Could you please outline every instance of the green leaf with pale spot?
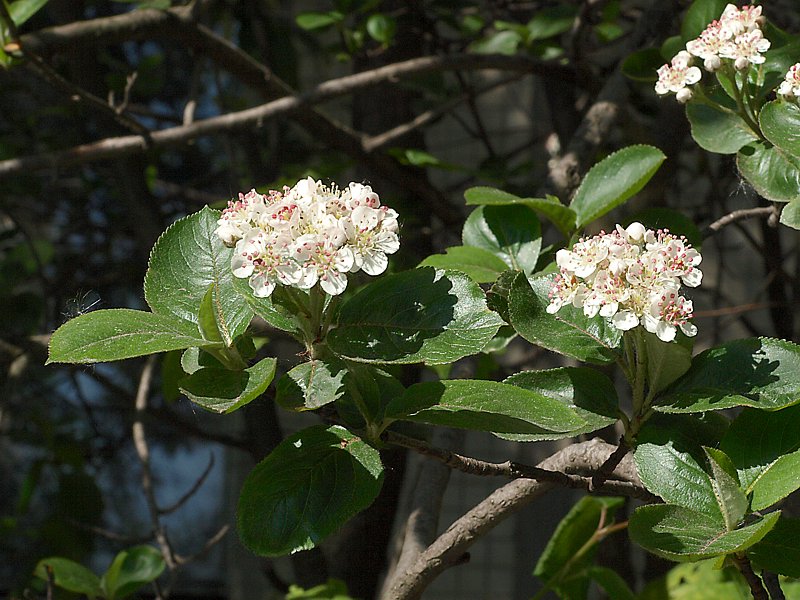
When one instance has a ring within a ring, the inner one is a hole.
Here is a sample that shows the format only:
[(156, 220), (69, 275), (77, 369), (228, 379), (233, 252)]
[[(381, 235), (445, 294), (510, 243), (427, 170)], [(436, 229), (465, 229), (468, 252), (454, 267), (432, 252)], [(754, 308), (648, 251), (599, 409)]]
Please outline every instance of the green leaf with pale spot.
[(56, 330), (51, 336), (47, 363), (93, 363), (120, 360), (144, 355), (210, 344), (201, 335), (197, 325), (171, 317), (148, 312), (128, 309), (109, 309), (90, 312), (70, 320)]
[(276, 556), (313, 548), (329, 535), (340, 529), (345, 522), (372, 503), (380, 490), (383, 478), (383, 469), (378, 452), (341, 426), (324, 427), (320, 425), (303, 430), (286, 438), (250, 472), (243, 486), (238, 506), (238, 527), (242, 543), (258, 555)]
[(504, 261), (489, 250), (472, 246), (457, 246), (448, 248), (445, 254), (437, 254), (428, 256), (418, 265), (422, 267), (427, 266), (442, 269), (451, 269), (460, 271), (465, 273), (477, 283), (489, 283), (495, 281), (499, 275), (509, 269)]
[(775, 525), (780, 515), (779, 510), (757, 519), (753, 522), (734, 531), (726, 531), (724, 524), (704, 514), (685, 507), (669, 504), (638, 507), (630, 519), (628, 529), (632, 541), (640, 545), (652, 553), (667, 559), (679, 562), (689, 562), (743, 551), (762, 540)]
[(385, 275), (360, 290), (341, 306), (336, 325), (327, 335), (329, 349), (341, 357), (359, 362), (380, 363), (409, 363), (446, 364), (480, 351), (494, 336), (503, 322), (499, 316), (487, 308), (485, 295), (479, 286), (464, 273), (422, 267), (405, 272)]
[(276, 358), (265, 358), (249, 368), (239, 371), (213, 367), (200, 368), (180, 382), (180, 389), (189, 399), (209, 411), (226, 414), (235, 411), (255, 399), (265, 391), (274, 377), (276, 366)]
[(154, 313), (173, 316), (195, 324), (199, 322), (200, 305), (205, 294), (213, 284), (211, 306), (220, 333), (226, 345), (230, 346), (235, 338), (244, 332), (254, 314), (248, 304), (243, 302), (234, 288), (231, 261), (233, 249), (225, 247), (215, 232), (220, 213), (206, 207), (200, 211), (173, 223), (158, 239), (151, 252), (149, 265), (144, 282), (145, 299)]
[(582, 181), (569, 206), (577, 215), (577, 227), (580, 228), (598, 218), (624, 202), (642, 189), (658, 169), (666, 157), (658, 148), (645, 145), (634, 145), (622, 149), (609, 155), (591, 168)]
[(386, 418), (396, 420), (407, 420), (467, 429), (500, 433), (538, 433), (572, 431), (585, 425), (585, 421), (571, 408), (559, 401), (516, 386), (486, 380), (446, 380), (414, 384), (405, 390), (403, 395), (391, 401), (385, 411)]

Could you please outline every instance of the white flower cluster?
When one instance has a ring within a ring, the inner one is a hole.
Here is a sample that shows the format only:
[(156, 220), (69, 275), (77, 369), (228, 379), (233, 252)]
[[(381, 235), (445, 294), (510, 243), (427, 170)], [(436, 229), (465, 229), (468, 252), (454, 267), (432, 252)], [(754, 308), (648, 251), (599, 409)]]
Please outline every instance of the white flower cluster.
[(743, 71), (749, 68), (751, 64), (762, 64), (765, 60), (763, 53), (770, 48), (770, 41), (764, 38), (760, 25), (762, 6), (746, 6), (740, 9), (733, 4), (728, 4), (719, 19), (714, 21), (695, 39), (687, 42), (686, 49), (678, 53), (671, 62), (658, 69), (658, 80), (655, 86), (656, 92), (661, 95), (675, 92), (677, 101), (683, 103), (688, 102), (692, 97), (690, 86), (700, 81), (702, 73), (698, 68), (691, 65), (695, 57), (702, 59), (704, 68), (710, 72), (718, 71), (727, 63), (731, 62), (736, 70)]
[(623, 332), (640, 325), (666, 342), (673, 341), (678, 327), (686, 336), (694, 336), (698, 330), (690, 321), (693, 311), (692, 302), (679, 294), (681, 283), (694, 288), (701, 283), (702, 273), (697, 267), (701, 261), (701, 255), (681, 236), (675, 236), (667, 230), (651, 230), (636, 222), (624, 228), (617, 224), (615, 232), (580, 239), (570, 250), (560, 249), (556, 255), (556, 262), (560, 270), (553, 283), (547, 312), (553, 314), (566, 305), (582, 308), (586, 317), (602, 316), (610, 319), (612, 325)]
[(378, 195), (367, 185), (352, 183), (345, 189), (325, 185), (311, 177), (299, 181), (292, 187), (262, 195), (253, 190), (244, 195), (240, 193), (238, 201), (230, 201), (219, 219), (216, 233), (227, 246), (236, 246), (231, 265), (234, 276), (249, 279), (249, 284), (257, 298), (270, 296), (278, 284), (309, 290), (318, 283), (325, 292), (331, 295), (341, 294), (347, 287), (347, 274), (361, 270), (370, 275), (378, 275), (386, 269), (388, 262), (387, 255), (396, 252), (399, 247), (397, 212), (381, 204)]
[(790, 68), (786, 74), (783, 82), (779, 85), (777, 93), (787, 99), (792, 99), (796, 100), (800, 98), (800, 63), (796, 63)]

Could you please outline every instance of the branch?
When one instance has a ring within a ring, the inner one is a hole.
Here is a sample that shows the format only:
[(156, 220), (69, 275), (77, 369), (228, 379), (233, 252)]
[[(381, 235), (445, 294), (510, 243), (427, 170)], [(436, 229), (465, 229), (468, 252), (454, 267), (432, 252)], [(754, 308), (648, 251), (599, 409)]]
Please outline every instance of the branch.
[(779, 213), (776, 205), (772, 205), (768, 207), (758, 207), (745, 209), (735, 210), (720, 218), (712, 223), (707, 227), (703, 237), (709, 237), (716, 233), (724, 227), (733, 223), (751, 218), (760, 217), (772, 218)]
[(746, 555), (742, 553), (741, 555), (737, 554), (732, 555), (733, 562), (741, 573), (747, 582), (754, 600), (770, 600), (762, 581), (753, 570), (750, 562)]
[[(407, 571), (404, 577), (396, 582), (387, 597), (393, 600), (407, 600), (418, 599), (424, 591), (440, 573), (457, 563), (472, 544), (516, 511), (553, 489), (554, 483), (537, 481), (529, 479), (518, 479), (497, 490), (456, 521), (432, 544), (424, 551)], [(595, 470), (602, 464), (616, 447), (597, 439), (586, 442), (571, 445), (539, 463), (538, 468), (554, 471)], [(638, 475), (629, 454), (621, 462), (614, 475), (620, 479), (639, 484)]]

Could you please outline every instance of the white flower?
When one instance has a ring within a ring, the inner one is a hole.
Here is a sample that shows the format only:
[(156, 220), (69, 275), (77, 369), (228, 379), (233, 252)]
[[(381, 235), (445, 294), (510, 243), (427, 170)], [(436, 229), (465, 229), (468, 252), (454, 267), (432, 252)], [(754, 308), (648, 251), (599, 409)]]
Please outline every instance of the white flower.
[(624, 332), (640, 325), (664, 341), (674, 340), (678, 328), (689, 336), (695, 335), (697, 330), (689, 321), (692, 316), (692, 302), (679, 295), (681, 283), (693, 288), (700, 284), (702, 275), (698, 267), (702, 256), (681, 236), (676, 236), (665, 230), (649, 230), (639, 223), (634, 223), (625, 228), (617, 225), (615, 231), (580, 240), (572, 248), (558, 251), (556, 258), (559, 270), (549, 294), (550, 302), (546, 309), (549, 314), (556, 314), (565, 304), (582, 309), (584, 315), (590, 318), (599, 315), (610, 320), (611, 325)]
[(719, 21), (714, 21), (695, 39), (687, 42), (686, 49), (689, 53), (696, 57), (704, 59), (704, 67), (708, 70), (713, 72), (721, 67), (721, 63), (719, 55), (723, 47), (730, 39), (730, 35), (728, 31), (724, 29)]
[(769, 40), (765, 39), (760, 29), (756, 29), (751, 31), (743, 33), (737, 36), (731, 41), (727, 42), (720, 51), (720, 56), (724, 58), (734, 59), (737, 70), (743, 70), (749, 67), (750, 64), (762, 64), (766, 60), (762, 53), (767, 51), (771, 45)]
[(800, 98), (800, 63), (797, 63), (789, 69), (779, 87), (777, 93), (787, 99), (796, 98)]
[(732, 4), (728, 4), (725, 8), (719, 20), (722, 28), (729, 37), (735, 37), (745, 33), (751, 32), (759, 28), (759, 22), (762, 10), (762, 6), (746, 6), (740, 9)]
[(308, 290), (318, 284), (327, 294), (340, 295), (347, 287), (347, 273), (362, 270), (371, 276), (384, 272), (388, 264), (387, 255), (399, 250), (398, 215), (394, 210), (381, 205), (378, 195), (367, 185), (352, 183), (344, 190), (324, 184), (309, 177), (299, 181), (293, 187), (263, 195), (252, 190), (246, 195), (240, 194), (238, 201), (229, 203), (219, 219), (216, 232), (226, 245), (235, 247), (231, 262), (232, 273), (238, 278), (248, 278), (255, 295), (261, 297), (270, 296), (278, 284)]
[(683, 89), (700, 81), (702, 74), (699, 68), (691, 65), (692, 57), (687, 51), (681, 51), (672, 59), (670, 64), (666, 64), (658, 69), (658, 80), (655, 85), (655, 91), (660, 95), (664, 95), (670, 93), (677, 93)]

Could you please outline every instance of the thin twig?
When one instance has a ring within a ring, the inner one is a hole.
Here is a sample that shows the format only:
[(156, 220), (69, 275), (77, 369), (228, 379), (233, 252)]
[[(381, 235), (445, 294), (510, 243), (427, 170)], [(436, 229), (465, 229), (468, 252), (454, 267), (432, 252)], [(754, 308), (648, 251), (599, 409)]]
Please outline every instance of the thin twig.
[(630, 448), (625, 440), (624, 436), (622, 436), (616, 449), (592, 476), (590, 483), (590, 491), (601, 488), (606, 481), (612, 474), (623, 458), (629, 452)]
[(210, 538), (206, 542), (200, 550), (194, 554), (187, 556), (176, 555), (175, 558), (176, 563), (180, 565), (185, 565), (202, 557), (215, 545), (220, 542), (230, 529), (229, 525), (225, 524)]
[(780, 582), (777, 574), (769, 571), (762, 571), (762, 578), (768, 592), (771, 600), (787, 600), (780, 585)]
[(160, 515), (169, 514), (177, 510), (191, 498), (205, 482), (215, 463), (215, 457), (213, 453), (210, 453), (209, 457), (209, 461), (203, 472), (194, 483), (176, 502), (169, 506), (159, 509)]
[(770, 600), (769, 596), (760, 578), (756, 575), (748, 558), (745, 554), (732, 554), (733, 561), (737, 568), (741, 573), (747, 582), (754, 600)]
[(704, 237), (708, 237), (716, 233), (724, 227), (736, 222), (752, 218), (770, 217), (777, 211), (775, 205), (767, 207), (759, 207), (735, 210), (718, 219), (709, 225), (704, 233)]

